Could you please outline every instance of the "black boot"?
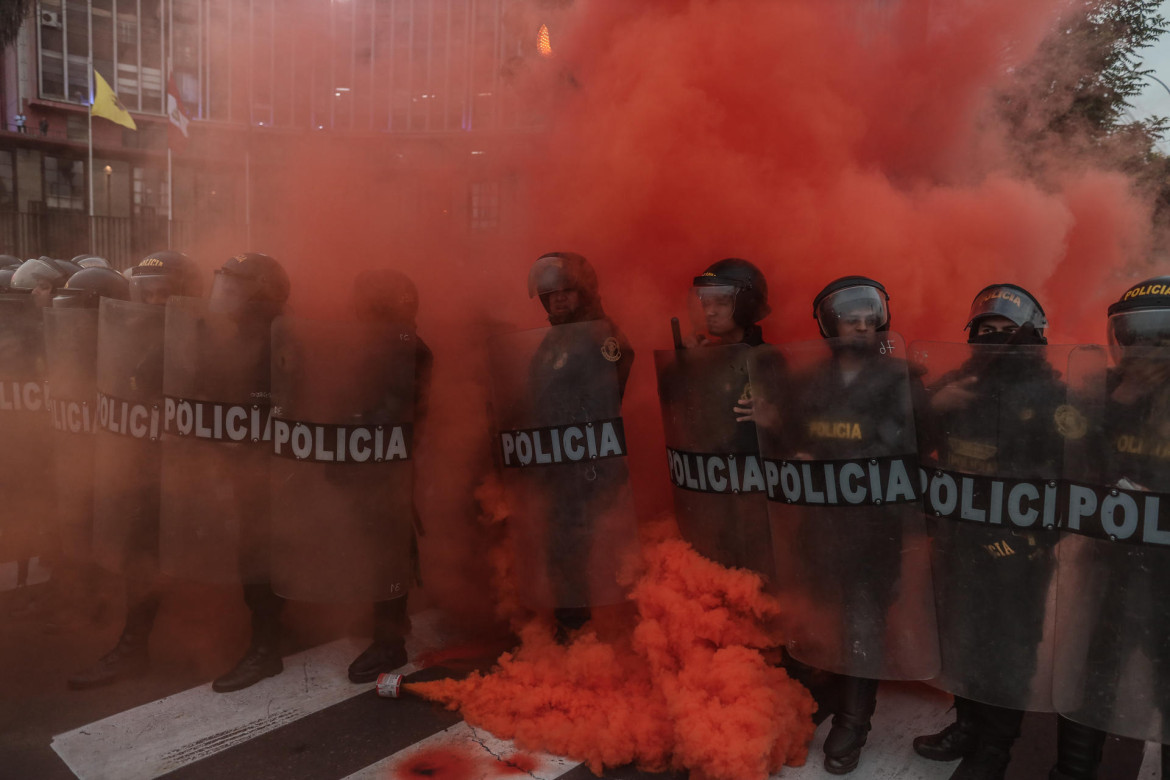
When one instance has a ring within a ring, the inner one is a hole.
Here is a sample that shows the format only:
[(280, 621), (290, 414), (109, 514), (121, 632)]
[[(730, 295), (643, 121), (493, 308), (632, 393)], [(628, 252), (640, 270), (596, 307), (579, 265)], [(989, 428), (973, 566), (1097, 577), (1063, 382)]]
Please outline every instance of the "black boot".
[(265, 584), (245, 585), (245, 599), (252, 611), (252, 636), (251, 643), (246, 653), (233, 669), (213, 681), (212, 689), (217, 692), (232, 692), (246, 688), (283, 671), (283, 664), (280, 652), (280, 615), (284, 602)]
[(1165, 744), (1161, 746), (1161, 776), (1162, 780), (1170, 780), (1170, 745)]
[(817, 709), (813, 716), (813, 723), (818, 726), (836, 712), (843, 680), (842, 676), (809, 666), (797, 660), (784, 650), (782, 654), (781, 666), (791, 678), (806, 688), (813, 696)]
[(979, 732), (978, 722), (974, 714), (973, 702), (956, 696), (954, 702), (956, 720), (938, 733), (916, 737), (913, 741), (913, 749), (920, 755), (933, 761), (953, 761), (970, 755), (977, 747)]
[(866, 742), (871, 725), (870, 721), (876, 707), (877, 680), (863, 678), (845, 677), (842, 684), (838, 710), (833, 720), (833, 725), (824, 745), (825, 760), (824, 767), (830, 774), (847, 774), (858, 766), (861, 748)]
[(1058, 762), (1049, 773), (1049, 780), (1096, 780), (1105, 738), (1105, 732), (1059, 717), (1058, 722)]
[(407, 663), (408, 658), (404, 640), (400, 637), (395, 641), (375, 640), (348, 666), (348, 676), (350, 681), (356, 683), (365, 683), (374, 682), (380, 674), (398, 669)]
[(1003, 780), (1010, 761), (1011, 749), (1019, 735), (1024, 712), (977, 702), (967, 702), (965, 708), (977, 725), (978, 745), (964, 756), (962, 761), (951, 776), (951, 780)]
[(67, 678), (67, 686), (75, 691), (104, 686), (121, 680), (145, 675), (149, 670), (148, 643), (158, 606), (157, 598), (150, 597), (128, 608), (126, 625), (115, 647), (92, 666)]
[(373, 642), (348, 667), (348, 676), (351, 682), (358, 683), (374, 682), (380, 674), (393, 671), (406, 664), (408, 659), (404, 638), (411, 626), (407, 608), (406, 597), (393, 600), (374, 602)]

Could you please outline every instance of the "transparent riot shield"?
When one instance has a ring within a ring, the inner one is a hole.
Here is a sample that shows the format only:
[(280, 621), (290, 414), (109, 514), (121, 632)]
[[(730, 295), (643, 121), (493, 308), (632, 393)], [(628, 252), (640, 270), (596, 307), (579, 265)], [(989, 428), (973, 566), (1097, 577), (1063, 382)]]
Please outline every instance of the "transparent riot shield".
[(499, 460), (507, 496), (516, 561), (517, 589), (527, 606), (543, 609), (594, 606), (619, 603), (626, 597), (618, 582), (618, 573), (636, 551), (636, 522), (632, 503), (616, 361), (621, 358), (619, 343), (607, 321), (594, 321), (506, 334), (492, 339), (489, 350), (493, 405), (498, 430)]
[(92, 557), (94, 446), (94, 432), (97, 421), (97, 368), (98, 310), (94, 308), (45, 308), (44, 315), (49, 403), (55, 466), (56, 518), (62, 553), (70, 559), (87, 559)]
[(398, 326), (313, 321), (279, 316), (272, 325), (272, 451), (270, 483), (271, 517), (271, 574), (274, 591), (287, 598), (320, 602), (357, 602), (380, 601), (405, 596), (412, 580), (414, 379), (418, 342), (414, 333)]
[(269, 473), (271, 442), (269, 387), (271, 318), (259, 310), (242, 309), (231, 315), (210, 311), (205, 299), (172, 297), (166, 305), (166, 321), (160, 524), (160, 567), (164, 572), (192, 580), (224, 583), (268, 580)]
[(1069, 364), (1069, 405), (1061, 414), (1066, 433), (1065, 474), (1067, 497), (1059, 552), (1054, 694), (1057, 711), (1075, 721), (1118, 735), (1162, 743), (1170, 742), (1170, 570), (1170, 349), (1129, 347), (1114, 365), (1108, 366), (1104, 349), (1084, 346), (1073, 351)]
[(29, 295), (0, 295), (0, 438), (5, 444), (0, 450), (0, 548), (0, 560), (21, 560), (40, 554), (51, 544), (49, 537), (54, 513), (54, 493), (51, 430), (45, 395), (44, 331), (42, 314)]
[(676, 518), (682, 535), (700, 554), (726, 566), (749, 568), (771, 578), (775, 572), (763, 477), (754, 423), (737, 421), (735, 408), (754, 395), (748, 376), (748, 356), (752, 349), (743, 344), (655, 352), (656, 369)]
[(916, 439), (905, 345), (895, 333), (877, 333), (877, 338), (859, 342), (831, 340), (787, 344), (777, 348), (783, 360), (767, 349), (754, 352), (750, 361), (754, 413), (764, 467), (780, 596), (786, 608), (788, 650), (798, 660), (820, 669), (861, 677), (888, 679), (930, 679), (938, 672), (938, 652), (927, 533), (919, 502)]
[(102, 298), (99, 310), (97, 372), (98, 403), (94, 463), (93, 556), (101, 565), (114, 571), (148, 571), (157, 567), (160, 463), (158, 442), (162, 432), (164, 307)]
[(923, 500), (932, 546), (933, 575), (942, 668), (933, 684), (959, 696), (1002, 707), (1032, 711), (1050, 711), (1059, 487), (1065, 442), (1060, 423), (1066, 403), (1064, 373), (1070, 348), (916, 342), (911, 345), (911, 363), (925, 369), (926, 394), (915, 409), (924, 481)]

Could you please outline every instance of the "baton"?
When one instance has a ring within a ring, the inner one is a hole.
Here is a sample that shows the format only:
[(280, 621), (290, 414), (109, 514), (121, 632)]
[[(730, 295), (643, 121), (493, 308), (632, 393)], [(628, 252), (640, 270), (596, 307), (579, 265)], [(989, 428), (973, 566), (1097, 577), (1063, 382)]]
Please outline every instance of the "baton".
[(677, 351), (683, 349), (683, 345), (679, 320), (677, 317), (671, 317), (671, 327), (674, 347)]

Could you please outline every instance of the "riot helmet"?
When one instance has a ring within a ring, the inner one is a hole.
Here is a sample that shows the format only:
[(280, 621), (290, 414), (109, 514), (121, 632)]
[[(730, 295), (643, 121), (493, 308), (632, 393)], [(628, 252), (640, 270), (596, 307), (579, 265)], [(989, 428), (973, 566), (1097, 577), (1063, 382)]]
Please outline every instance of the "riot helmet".
[(11, 280), (16, 270), (15, 268), (9, 268), (0, 268), (0, 293), (7, 293), (11, 292)]
[(110, 268), (94, 267), (81, 270), (70, 278), (64, 287), (51, 299), (54, 308), (97, 308), (102, 297), (120, 300), (130, 300), (130, 285), (122, 274)]
[(1128, 347), (1159, 347), (1170, 346), (1170, 276), (1159, 276), (1141, 282), (1128, 289), (1119, 300), (1108, 308), (1108, 321), (1107, 330), (1110, 349), (1115, 361), (1119, 362)]
[(414, 283), (403, 273), (390, 269), (374, 269), (360, 272), (354, 281), (354, 306), (358, 321), (390, 323), (414, 326), (419, 308), (419, 296)]
[(202, 283), (197, 266), (188, 256), (180, 252), (167, 250), (150, 254), (130, 270), (130, 295), (132, 301), (160, 305), (164, 305), (169, 297), (176, 296), (198, 297), (202, 291)]
[(19, 266), (22, 262), (18, 257), (7, 254), (0, 254), (0, 268), (5, 268)]
[(813, 301), (813, 315), (818, 324), (821, 335), (826, 338), (835, 338), (842, 335), (840, 324), (845, 323), (861, 323), (877, 332), (888, 331), (890, 326), (889, 297), (883, 285), (871, 278), (860, 276), (846, 276), (833, 281), (820, 291)]
[(50, 305), (53, 292), (63, 286), (70, 277), (79, 269), (68, 262), (43, 256), (27, 260), (15, 269), (9, 287), (15, 291), (26, 291), (32, 294), (35, 302), (41, 307)]
[(765, 276), (755, 265), (741, 258), (725, 258), (711, 265), (701, 274), (693, 278), (693, 291), (706, 313), (713, 304), (731, 305), (734, 324), (741, 328), (748, 328), (766, 317), (771, 311), (768, 302), (768, 288)]
[(274, 316), (280, 311), (290, 294), (290, 284), (288, 276), (279, 262), (270, 256), (260, 253), (244, 253), (228, 259), (221, 268), (215, 271), (209, 303), (213, 310), (228, 312), (238, 312), (248, 305), (261, 311), (265, 309)]
[[(555, 252), (542, 255), (530, 269), (528, 284), (530, 298), (539, 296), (541, 302), (549, 316), (549, 322), (555, 325), (600, 318), (604, 316), (601, 310), (598, 279), (595, 271), (583, 255), (570, 252)], [(558, 293), (576, 293), (576, 300), (570, 295), (558, 295)]]
[[(968, 342), (975, 344), (997, 344), (1038, 345), (1047, 343), (1043, 333), (1048, 325), (1046, 316), (1038, 300), (1022, 287), (1007, 283), (988, 285), (976, 295), (972, 302), (966, 327), (968, 331)], [(981, 329), (994, 331), (980, 334)], [(996, 327), (997, 322), (1004, 327)]]

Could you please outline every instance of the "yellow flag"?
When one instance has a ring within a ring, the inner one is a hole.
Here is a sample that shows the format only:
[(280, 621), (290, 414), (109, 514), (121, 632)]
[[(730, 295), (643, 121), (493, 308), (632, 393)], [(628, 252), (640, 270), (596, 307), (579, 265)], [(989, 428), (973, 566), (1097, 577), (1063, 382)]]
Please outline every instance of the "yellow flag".
[(115, 123), (129, 128), (133, 130), (137, 130), (136, 124), (130, 114), (121, 102), (113, 90), (95, 69), (94, 74), (96, 86), (96, 93), (91, 109), (91, 115), (105, 118)]

